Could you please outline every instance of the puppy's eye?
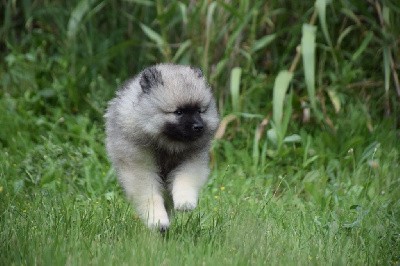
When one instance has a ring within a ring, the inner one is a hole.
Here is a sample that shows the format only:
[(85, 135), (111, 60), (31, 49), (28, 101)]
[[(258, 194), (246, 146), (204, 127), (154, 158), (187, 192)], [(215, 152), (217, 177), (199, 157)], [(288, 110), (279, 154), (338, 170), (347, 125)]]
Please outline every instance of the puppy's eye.
[(174, 114), (179, 115), (179, 116), (183, 114), (183, 111), (181, 109), (177, 109), (174, 113)]
[(207, 105), (207, 107), (199, 109), (198, 112), (199, 113), (205, 113), (207, 111), (208, 107)]

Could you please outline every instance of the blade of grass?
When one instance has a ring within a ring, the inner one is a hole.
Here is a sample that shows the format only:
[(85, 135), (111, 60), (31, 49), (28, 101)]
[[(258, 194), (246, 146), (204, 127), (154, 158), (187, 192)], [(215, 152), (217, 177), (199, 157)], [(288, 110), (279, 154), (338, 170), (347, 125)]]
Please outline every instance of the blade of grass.
[(213, 22), (213, 15), (217, 4), (216, 2), (212, 2), (208, 7), (207, 14), (206, 22), (205, 41), (204, 49), (203, 62), (202, 67), (205, 74), (208, 75), (208, 62), (210, 42), (211, 38), (210, 34)]
[(255, 131), (253, 141), (253, 153), (252, 151), (253, 167), (256, 168), (257, 168), (259, 161), (260, 156), (259, 141), (260, 140), (259, 135), (259, 127), (257, 127), (257, 129)]
[(352, 25), (348, 27), (342, 31), (337, 39), (336, 44), (336, 45), (339, 49), (345, 37), (349, 35), (352, 31), (356, 29), (356, 26), (354, 25)]
[(368, 46), (368, 45), (372, 39), (373, 35), (374, 36), (372, 31), (369, 31), (360, 46), (357, 50), (353, 55), (352, 57), (352, 61), (353, 61), (357, 60), (360, 56), (366, 49)]
[(164, 47), (165, 42), (161, 36), (160, 34), (159, 34), (149, 27), (141, 23), (140, 22), (140, 26), (143, 31), (147, 37), (151, 40), (158, 46), (161, 51), (162, 49), (163, 45)]
[(225, 58), (220, 61), (219, 61), (215, 67), (215, 69), (211, 72), (210, 77), (210, 83), (213, 83), (224, 71), (226, 67), (228, 62), (228, 58)]
[(68, 20), (67, 35), (68, 39), (70, 39), (74, 38), (79, 29), (80, 24), (82, 20), (86, 13), (90, 10), (91, 6), (94, 2), (94, 0), (83, 0), (78, 3), (78, 4), (74, 9), (71, 14), (69, 21)]
[(316, 0), (315, 4), (315, 8), (317, 9), (319, 19), (324, 36), (330, 48), (330, 53), (331, 51), (333, 61), (335, 65), (336, 72), (338, 72), (339, 66), (338, 59), (337, 61), (337, 56), (330, 37), (326, 20), (326, 10), (327, 4), (331, 2), (332, 1), (326, 0)]
[(391, 70), (390, 65), (390, 50), (386, 45), (383, 49), (383, 59), (384, 77), (384, 81), (385, 99), (385, 103), (386, 113), (389, 114), (390, 112), (389, 92), (390, 82), (390, 74)]
[(385, 94), (388, 94), (389, 90), (390, 80), (390, 62), (389, 57), (390, 57), (389, 53), (390, 53), (389, 49), (386, 45), (383, 49), (383, 58), (384, 76), (384, 84)]
[(256, 41), (254, 43), (251, 49), (251, 50), (253, 53), (267, 46), (271, 43), (276, 39), (276, 34), (269, 34), (271, 35), (267, 35)]
[(361, 26), (362, 24), (360, 20), (354, 12), (349, 8), (342, 8), (341, 10), (341, 14), (342, 13), (347, 17), (353, 21), (354, 21), (354, 22), (357, 26)]
[(238, 120), (238, 118), (236, 115), (230, 114), (228, 115), (222, 119), (217, 131), (214, 137), (214, 138), (218, 140), (218, 139), (222, 139), (226, 131), (228, 124), (236, 120)]
[(149, 27), (142, 23), (140, 23), (140, 26), (143, 31), (147, 37), (155, 43), (158, 49), (163, 56), (163, 60), (169, 61), (171, 60), (170, 55), (170, 47), (166, 44), (168, 44), (163, 37), (164, 36), (160, 34), (155, 31)]
[(184, 3), (180, 2), (179, 3), (178, 2), (179, 8), (181, 12), (182, 17), (182, 21), (184, 25), (187, 25), (188, 21), (188, 14), (187, 7)]
[(278, 148), (279, 150), (282, 146), (284, 141), (288, 126), (292, 116), (293, 108), (292, 104), (293, 94), (293, 89), (288, 95), (285, 100), (283, 115), (282, 120), (281, 128), (278, 128)]
[(177, 62), (181, 57), (188, 49), (191, 45), (192, 44), (191, 40), (187, 40), (183, 42), (179, 47), (172, 60), (173, 62)]
[(260, 156), (260, 151), (259, 144), (262, 137), (265, 131), (265, 127), (269, 124), (269, 118), (267, 117), (262, 120), (262, 121), (258, 126), (255, 131), (253, 143), (253, 151), (252, 155), (253, 159), (254, 167), (257, 167), (259, 162)]

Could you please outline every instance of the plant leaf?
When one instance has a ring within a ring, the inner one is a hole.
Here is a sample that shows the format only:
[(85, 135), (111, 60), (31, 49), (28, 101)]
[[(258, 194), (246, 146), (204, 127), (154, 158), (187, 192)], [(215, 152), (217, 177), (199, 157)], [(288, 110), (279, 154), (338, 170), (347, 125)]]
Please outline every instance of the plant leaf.
[(67, 35), (68, 39), (71, 39), (75, 37), (78, 30), (83, 17), (84, 17), (87, 12), (89, 11), (91, 6), (94, 2), (94, 0), (81, 0), (72, 12), (70, 18), (68, 22), (67, 31)]
[(267, 137), (272, 143), (276, 144), (278, 143), (278, 139), (276, 129), (274, 128), (272, 128), (268, 130), (267, 133)]
[(179, 8), (181, 12), (182, 17), (182, 21), (185, 26), (188, 22), (188, 16), (187, 7), (184, 3), (180, 2), (178, 2)]
[(318, 12), (318, 15), (322, 29), (324, 36), (326, 40), (330, 47), (332, 47), (332, 43), (330, 38), (326, 21), (326, 12), (327, 0), (316, 0), (315, 5), (316, 8)]
[(316, 27), (308, 24), (303, 24), (302, 33), (301, 47), (303, 58), (303, 65), (306, 84), (309, 98), (313, 109), (316, 110), (315, 86), (315, 49), (316, 45), (315, 41), (316, 37)]
[(275, 80), (273, 91), (273, 120), (275, 124), (278, 128), (281, 128), (282, 121), (283, 115), (283, 106), (286, 93), (293, 76), (293, 73), (290, 72), (286, 70), (285, 70), (278, 72), (278, 75)]
[(332, 89), (330, 89), (326, 92), (328, 92), (328, 95), (334, 107), (336, 113), (339, 113), (341, 108), (341, 103), (339, 98), (336, 92), (336, 90)]
[(296, 134), (295, 134), (288, 136), (284, 138), (283, 142), (286, 143), (297, 143), (301, 142), (301, 138), (300, 135)]
[(240, 81), (242, 69), (240, 67), (236, 67), (232, 69), (231, 74), (230, 84), (230, 88), (232, 103), (232, 108), (234, 112), (239, 112), (239, 99)]

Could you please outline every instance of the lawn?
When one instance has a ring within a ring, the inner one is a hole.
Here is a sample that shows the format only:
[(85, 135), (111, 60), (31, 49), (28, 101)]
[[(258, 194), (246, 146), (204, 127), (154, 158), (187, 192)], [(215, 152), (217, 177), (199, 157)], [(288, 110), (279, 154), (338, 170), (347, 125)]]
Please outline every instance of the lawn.
[[(400, 96), (396, 79), (399, 72), (400, 10), (395, 1), (335, 2), (316, 1), (316, 8), (312, 2), (250, 1), (62, 1), (4, 1), (0, 3), (0, 89), (0, 265), (333, 265), (398, 265), (400, 261)], [(201, 192), (199, 206), (192, 212), (174, 212), (171, 227), (165, 234), (146, 229), (125, 197), (105, 152), (103, 115), (106, 105), (122, 82), (145, 67), (158, 62), (200, 65), (214, 90), (222, 120), (221, 129), (212, 145), (211, 176)]]

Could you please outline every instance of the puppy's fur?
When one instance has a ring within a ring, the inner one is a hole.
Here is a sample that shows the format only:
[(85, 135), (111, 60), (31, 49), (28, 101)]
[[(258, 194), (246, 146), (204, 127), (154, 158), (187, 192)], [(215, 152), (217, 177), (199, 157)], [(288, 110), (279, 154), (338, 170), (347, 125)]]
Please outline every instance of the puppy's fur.
[(211, 90), (199, 69), (186, 66), (167, 64), (160, 64), (145, 69), (134, 78), (126, 82), (118, 92), (116, 97), (110, 101), (106, 114), (106, 145), (108, 154), (112, 162), (127, 196), (136, 206), (138, 214), (149, 227), (164, 230), (168, 228), (170, 223), (166, 208), (163, 195), (168, 194), (172, 196), (173, 203), (175, 210), (190, 210), (196, 207), (197, 203), (199, 190), (205, 182), (209, 173), (208, 163), (209, 159), (208, 153), (211, 140), (219, 124), (219, 119), (214, 98)]

